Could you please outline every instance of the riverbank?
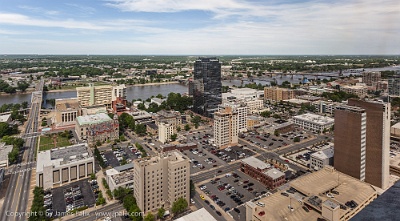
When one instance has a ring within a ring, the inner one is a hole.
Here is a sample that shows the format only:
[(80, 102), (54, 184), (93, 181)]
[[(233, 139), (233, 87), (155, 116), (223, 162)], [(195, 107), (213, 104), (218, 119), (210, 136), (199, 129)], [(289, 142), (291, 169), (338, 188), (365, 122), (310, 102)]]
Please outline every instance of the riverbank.
[[(179, 84), (179, 82), (177, 81), (173, 81), (169, 82), (158, 82), (152, 83), (138, 84), (130, 85), (126, 85), (126, 87), (135, 87), (152, 86), (162, 85), (175, 84)], [(63, 89), (51, 90), (47, 91), (48, 93), (65, 92), (76, 91), (76, 88), (73, 88), (69, 89)]]

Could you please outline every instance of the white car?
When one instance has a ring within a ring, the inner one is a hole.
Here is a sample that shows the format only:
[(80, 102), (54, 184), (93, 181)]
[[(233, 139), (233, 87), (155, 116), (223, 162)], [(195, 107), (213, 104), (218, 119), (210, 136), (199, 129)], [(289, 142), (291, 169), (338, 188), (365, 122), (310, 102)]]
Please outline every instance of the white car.
[(265, 207), (265, 204), (262, 202), (258, 202), (255, 204), (261, 207)]
[(190, 199), (191, 203), (194, 204), (195, 204), (195, 201), (192, 199)]

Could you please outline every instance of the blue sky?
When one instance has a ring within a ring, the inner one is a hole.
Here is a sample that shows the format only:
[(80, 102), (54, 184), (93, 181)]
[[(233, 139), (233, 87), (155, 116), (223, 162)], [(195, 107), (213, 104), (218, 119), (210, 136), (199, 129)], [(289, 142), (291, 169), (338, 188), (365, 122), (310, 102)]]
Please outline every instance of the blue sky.
[(0, 54), (124, 54), (141, 55), (145, 54), (188, 55), (260, 54), (264, 55), (321, 54), (400, 54), (400, 2), (396, 0), (282, 0), (122, 0), (72, 0), (68, 1), (56, 0), (0, 0)]

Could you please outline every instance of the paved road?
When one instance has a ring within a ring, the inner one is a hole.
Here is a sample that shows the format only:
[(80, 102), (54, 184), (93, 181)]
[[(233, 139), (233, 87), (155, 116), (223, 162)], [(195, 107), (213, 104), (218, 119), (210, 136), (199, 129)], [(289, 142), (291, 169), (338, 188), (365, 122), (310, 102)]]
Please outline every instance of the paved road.
[[(216, 175), (223, 174), (239, 169), (240, 165), (240, 162), (234, 162), (236, 163), (225, 166), (221, 168), (217, 168), (198, 174), (192, 175), (191, 178), (195, 184), (196, 183), (201, 182), (212, 178), (216, 176)], [(221, 173), (218, 173), (219, 170), (221, 170)]]
[[(18, 212), (25, 212), (29, 210), (27, 207), (29, 195), (31, 175), (30, 165), (28, 162), (34, 161), (34, 155), (37, 139), (37, 137), (27, 137), (25, 144), (26, 150), (23, 152), (22, 165), (20, 169), (22, 171), (26, 170), (26, 172), (22, 172), (13, 174), (12, 173), (10, 178), (11, 180), (9, 184), (3, 206), (0, 212), (1, 216), (0, 221), (15, 220), (25, 220), (28, 219), (24, 216), (17, 217), (15, 216), (7, 216), (7, 214)], [(44, 82), (42, 79), (36, 89), (37, 91), (33, 92), (31, 102), (31, 108), (24, 134), (27, 134), (37, 132), (38, 126), (38, 119), (39, 117), (42, 99), (42, 92)]]

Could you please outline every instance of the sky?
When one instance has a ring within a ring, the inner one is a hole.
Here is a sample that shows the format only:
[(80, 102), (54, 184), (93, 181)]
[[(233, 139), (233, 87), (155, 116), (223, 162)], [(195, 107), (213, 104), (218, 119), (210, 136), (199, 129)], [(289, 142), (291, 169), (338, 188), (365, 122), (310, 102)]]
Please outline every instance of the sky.
[(400, 54), (400, 0), (394, 0), (67, 0), (0, 0), (0, 54), (106, 54), (129, 55), (336, 55), (361, 55), (370, 54), (385, 55)]

